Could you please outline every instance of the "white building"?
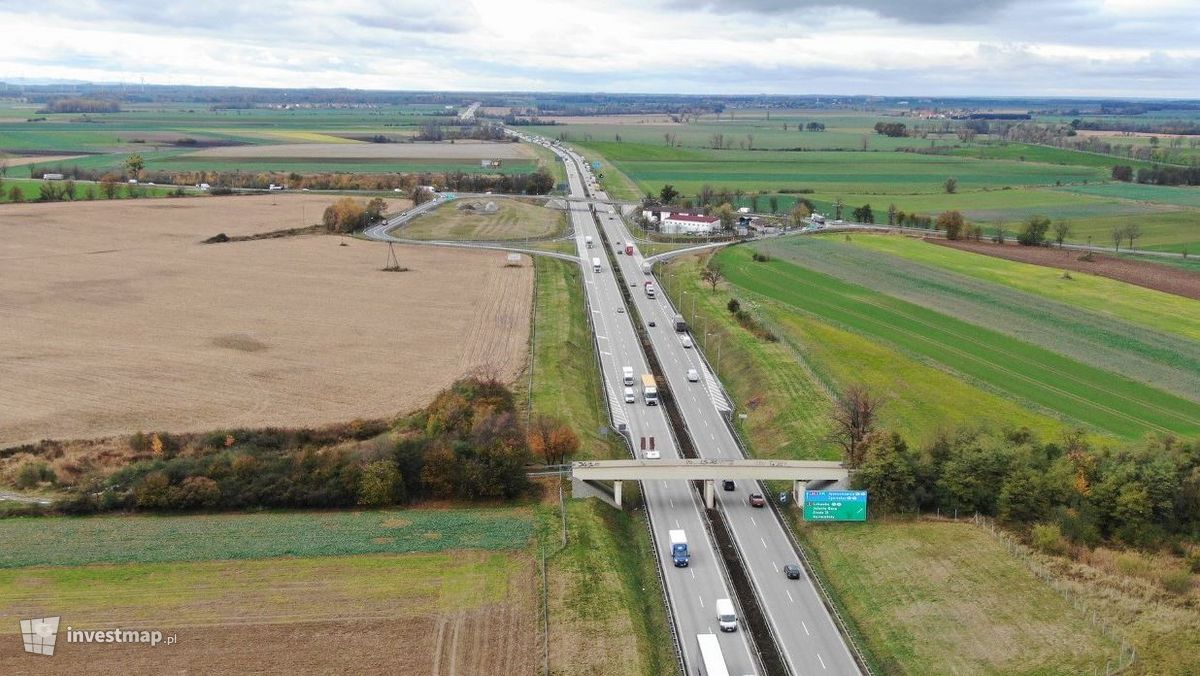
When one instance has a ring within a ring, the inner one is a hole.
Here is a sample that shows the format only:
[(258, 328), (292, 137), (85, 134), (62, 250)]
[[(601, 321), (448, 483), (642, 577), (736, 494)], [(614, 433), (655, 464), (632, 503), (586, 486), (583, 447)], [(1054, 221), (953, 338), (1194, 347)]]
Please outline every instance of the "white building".
[(670, 213), (663, 216), (660, 222), (659, 232), (666, 234), (707, 234), (721, 230), (720, 218), (716, 216), (707, 216), (699, 214), (679, 213)]

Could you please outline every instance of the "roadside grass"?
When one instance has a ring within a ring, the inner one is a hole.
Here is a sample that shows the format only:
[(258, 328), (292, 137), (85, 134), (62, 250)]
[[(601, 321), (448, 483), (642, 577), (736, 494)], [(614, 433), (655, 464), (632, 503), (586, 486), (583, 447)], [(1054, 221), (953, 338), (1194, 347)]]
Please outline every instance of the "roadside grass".
[(886, 674), (944, 674), (981, 673), (1028, 674), (1090, 673), (1118, 655), (1118, 646), (1087, 621), (1087, 617), (1030, 572), (1001, 543), (971, 524), (939, 521), (884, 520), (861, 524), (809, 524), (798, 531), (817, 553), (820, 567)]
[[(533, 263), (537, 268), (535, 300), (535, 345), (533, 365), (532, 409), (535, 414), (556, 417), (569, 424), (580, 438), (581, 446), (576, 459), (608, 459), (628, 457), (628, 452), (614, 431), (602, 436), (600, 430), (609, 426), (607, 410), (603, 397), (603, 385), (598, 371), (584, 297), (579, 265), (564, 261), (538, 256)], [(524, 378), (521, 387), (528, 387)]]
[(1179, 187), (1117, 182), (1102, 184), (1064, 187), (1060, 190), (1075, 193), (1157, 204), (1170, 204), (1180, 206), (1200, 208), (1200, 191), (1194, 187)]
[(390, 617), (417, 617), (437, 613), (453, 613), (503, 601), (512, 594), (530, 594), (529, 576), (530, 558), (527, 551), (501, 552), (458, 550), (432, 553), (361, 555), (82, 565), (69, 567), (45, 566), (0, 569), (0, 618), (39, 617), (43, 611), (70, 617), (75, 625), (106, 624), (124, 620), (143, 627), (164, 623), (171, 627), (226, 624), (234, 617), (272, 623), (333, 620), (341, 616), (368, 616), (386, 612)]
[(568, 545), (549, 560), (550, 638), (551, 673), (640, 674), (647, 676), (678, 673), (664, 604), (644, 511), (619, 511), (593, 498), (567, 501)]
[(1051, 300), (1017, 289), (858, 245), (865, 238), (856, 234), (850, 241), (833, 237), (787, 237), (755, 245), (760, 251), (850, 283), (858, 285), (945, 313), (1016, 339), (1035, 337), (1038, 344), (1063, 355), (1190, 399), (1200, 397), (1200, 343), (1079, 308), (1071, 304)]
[(717, 254), (729, 282), (777, 302), (784, 311), (803, 313), (890, 345), (910, 355), (951, 370), (1017, 400), (1029, 402), (1096, 429), (1127, 438), (1139, 437), (1151, 431), (1189, 435), (1200, 431), (1200, 405), (1105, 371), (1062, 357), (1036, 345), (981, 328), (964, 321), (781, 261), (752, 263), (747, 247), (736, 247)]
[(96, 563), (147, 563), (225, 559), (244, 559), (286, 556), (309, 557), (378, 553), (439, 552), (454, 549), (508, 550), (526, 548), (534, 534), (534, 516), (528, 507), (485, 509), (413, 509), (393, 511), (331, 512), (267, 512), (247, 514), (160, 516), (29, 517), (0, 520), (0, 541), (20, 544), (0, 549), (0, 569), (28, 566), (74, 566)]
[(911, 238), (857, 235), (852, 239), (855, 245), (887, 253), (968, 276), (1018, 289), (1040, 297), (1069, 304), (1093, 312), (1192, 340), (1200, 340), (1200, 302), (1093, 275), (1077, 275), (1071, 280), (1063, 279), (1060, 270), (1011, 261), (935, 245)]
[[(567, 212), (547, 208), (540, 203), (526, 202), (518, 199), (490, 198), (452, 200), (427, 213), (420, 215), (394, 232), (405, 238), (423, 240), (485, 240), (494, 241), (552, 237), (562, 234), (567, 228)], [(488, 214), (480, 209), (489, 202), (497, 205), (497, 211)], [(464, 209), (469, 205), (476, 205), (477, 209)]]

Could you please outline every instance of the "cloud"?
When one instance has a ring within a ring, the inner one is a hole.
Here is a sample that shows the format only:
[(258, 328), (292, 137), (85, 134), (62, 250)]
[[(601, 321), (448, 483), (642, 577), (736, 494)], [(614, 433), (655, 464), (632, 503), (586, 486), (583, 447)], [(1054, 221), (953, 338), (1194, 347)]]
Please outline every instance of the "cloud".
[(675, 9), (696, 8), (722, 14), (750, 13), (759, 14), (802, 14), (815, 9), (838, 10), (859, 10), (872, 13), (878, 16), (913, 24), (950, 24), (970, 21), (996, 14), (1018, 0), (768, 0), (702, 0), (698, 2), (687, 0), (679, 0), (671, 3)]

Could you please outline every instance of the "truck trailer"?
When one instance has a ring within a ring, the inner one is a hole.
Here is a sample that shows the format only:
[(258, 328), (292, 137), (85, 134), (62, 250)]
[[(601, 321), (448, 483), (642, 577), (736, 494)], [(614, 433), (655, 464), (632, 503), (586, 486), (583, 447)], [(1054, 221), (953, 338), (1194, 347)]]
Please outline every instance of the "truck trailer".
[(683, 314), (676, 314), (674, 317), (674, 327), (676, 332), (686, 332), (688, 328), (687, 324), (682, 315)]
[(593, 248), (593, 237), (589, 235), (588, 235), (586, 236), (585, 237), (585, 242), (586, 248)]
[(690, 559), (685, 530), (669, 530), (669, 538), (671, 549), (671, 555), (674, 566), (679, 567), (688, 567)]
[(643, 395), (646, 405), (650, 406), (654, 406), (658, 404), (656, 382), (654, 376), (650, 374), (643, 374), (641, 378), (643, 387)]
[(599, 257), (592, 257), (592, 264), (594, 272), (598, 273), (602, 271), (601, 262)]

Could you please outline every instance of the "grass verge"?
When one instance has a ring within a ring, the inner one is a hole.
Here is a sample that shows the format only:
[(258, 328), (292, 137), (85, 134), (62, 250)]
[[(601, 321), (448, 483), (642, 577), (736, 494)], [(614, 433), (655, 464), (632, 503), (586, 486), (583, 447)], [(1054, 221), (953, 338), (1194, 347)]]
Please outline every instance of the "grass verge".
[(1088, 673), (1116, 655), (1117, 647), (1068, 602), (1040, 580), (997, 541), (972, 524), (934, 521), (885, 521), (866, 524), (822, 524), (802, 528), (800, 533), (817, 552), (818, 564), (858, 626), (885, 674), (993, 673), (1022, 674)]

